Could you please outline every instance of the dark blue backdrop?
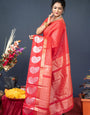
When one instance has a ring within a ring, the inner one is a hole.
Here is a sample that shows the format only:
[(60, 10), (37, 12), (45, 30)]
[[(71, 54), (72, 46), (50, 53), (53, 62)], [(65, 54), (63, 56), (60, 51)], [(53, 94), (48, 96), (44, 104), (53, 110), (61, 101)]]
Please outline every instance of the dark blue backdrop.
[[(3, 72), (3, 76), (0, 79), (0, 89), (4, 89), (4, 85), (3, 78), (5, 76), (17, 76), (18, 78), (18, 84), (21, 85), (25, 85), (26, 81), (29, 60), (31, 48), (32, 41), (29, 40), (28, 35), (31, 34), (35, 34), (35, 31), (36, 29), (44, 20), (51, 12), (51, 10), (50, 6), (51, 0), (0, 0), (0, 56), (3, 52), (5, 38), (9, 38), (11, 31), (15, 26), (16, 29), (15, 40), (22, 40), (20, 47), (24, 46), (27, 47), (24, 51), (22, 55), (18, 57), (18, 62), (14, 68), (13, 68), (8, 72), (7, 73)], [(67, 27), (68, 38), (69, 44), (70, 54), (71, 64), (71, 68), (72, 80), (73, 84), (74, 96), (78, 96), (79, 92), (80, 94), (81, 89), (79, 89), (79, 85), (83, 83), (84, 82), (83, 79), (88, 73), (90, 62), (90, 45), (89, 47), (90, 39), (90, 17), (89, 13), (90, 9), (90, 0), (66, 0), (66, 7), (65, 12), (63, 17), (64, 17)]]

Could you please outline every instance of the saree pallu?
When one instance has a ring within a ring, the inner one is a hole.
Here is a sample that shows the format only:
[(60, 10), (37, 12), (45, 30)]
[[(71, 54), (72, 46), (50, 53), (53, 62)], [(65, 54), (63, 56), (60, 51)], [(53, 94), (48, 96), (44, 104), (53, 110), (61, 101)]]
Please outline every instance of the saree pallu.
[[(70, 65), (69, 52), (67, 36), (65, 23), (63, 19), (61, 19), (51, 23), (44, 31), (43, 34), (43, 36), (35, 35), (33, 40), (31, 53), (28, 71), (28, 73), (26, 85), (26, 98), (23, 105), (23, 115), (60, 115), (72, 109), (73, 105), (73, 94), (71, 76)], [(46, 18), (46, 20), (44, 22), (48, 20)]]

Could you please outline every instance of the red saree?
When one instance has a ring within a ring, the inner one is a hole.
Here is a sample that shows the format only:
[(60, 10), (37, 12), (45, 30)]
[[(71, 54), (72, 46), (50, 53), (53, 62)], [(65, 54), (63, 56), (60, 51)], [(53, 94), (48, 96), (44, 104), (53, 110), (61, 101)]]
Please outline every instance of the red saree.
[[(29, 66), (27, 79), (26, 88), (26, 98), (23, 107), (23, 115), (60, 115), (72, 109), (73, 105), (73, 96), (72, 85), (71, 76), (70, 65), (69, 52), (67, 36), (65, 23), (62, 17), (60, 20), (57, 20), (53, 22), (44, 30), (43, 35), (44, 36), (34, 35), (34, 36), (31, 53)], [(48, 20), (46, 18), (46, 20), (44, 22)]]

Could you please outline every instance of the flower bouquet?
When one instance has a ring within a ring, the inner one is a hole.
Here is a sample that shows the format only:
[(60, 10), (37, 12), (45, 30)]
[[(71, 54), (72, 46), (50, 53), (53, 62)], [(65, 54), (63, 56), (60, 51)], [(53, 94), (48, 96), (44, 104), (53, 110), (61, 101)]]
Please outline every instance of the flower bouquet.
[(83, 79), (87, 81), (83, 84), (79, 86), (82, 87), (84, 88), (82, 92), (80, 94), (81, 98), (86, 99), (90, 99), (90, 75), (88, 75)]
[(15, 36), (14, 36), (16, 29), (12, 29), (11, 35), (8, 42), (4, 52), (1, 57), (2, 57), (0, 60), (0, 72), (3, 68), (6, 72), (9, 70), (13, 67), (14, 67), (17, 62), (17, 58), (21, 53), (22, 55), (22, 51), (26, 48), (19, 48), (19, 42), (20, 44), (21, 40), (14, 41), (13, 45), (12, 43), (13, 41)]
[[(88, 75), (86, 75), (85, 79), (84, 77), (85, 82), (81, 85), (79, 86), (82, 87), (83, 87), (83, 89), (79, 95), (81, 100), (82, 111), (83, 115), (90, 115), (90, 74)], [(90, 70), (89, 71), (90, 73)]]

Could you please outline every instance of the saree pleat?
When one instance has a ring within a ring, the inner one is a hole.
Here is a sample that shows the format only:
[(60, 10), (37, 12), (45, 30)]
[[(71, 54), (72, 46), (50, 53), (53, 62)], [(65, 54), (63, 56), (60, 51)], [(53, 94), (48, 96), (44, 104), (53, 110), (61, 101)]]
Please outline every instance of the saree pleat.
[[(35, 35), (34, 36), (31, 53), (28, 71), (26, 86), (26, 98), (23, 107), (23, 115), (60, 115), (72, 109), (73, 105), (73, 94), (71, 76), (70, 63), (69, 52), (67, 36), (66, 28), (65, 23), (63, 19), (52, 22), (45, 30), (44, 29), (43, 36)], [(46, 20), (44, 22), (48, 20), (46, 18)]]

